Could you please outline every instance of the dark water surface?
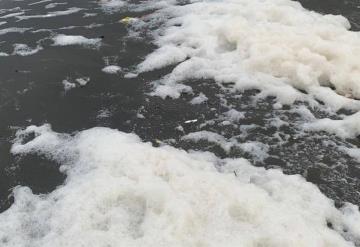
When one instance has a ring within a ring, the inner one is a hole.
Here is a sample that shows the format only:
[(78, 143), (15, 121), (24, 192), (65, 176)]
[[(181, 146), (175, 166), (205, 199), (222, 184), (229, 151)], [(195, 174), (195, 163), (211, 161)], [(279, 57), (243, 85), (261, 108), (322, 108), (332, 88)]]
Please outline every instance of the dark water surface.
[[(75, 7), (83, 9), (75, 14), (46, 18), (37, 18), (21, 20), (14, 17), (6, 19), (7, 23), (0, 26), (0, 29), (13, 28), (30, 28), (24, 33), (8, 33), (0, 35), (0, 52), (11, 54), (15, 43), (23, 43), (33, 48), (39, 44), (46, 48), (30, 56), (14, 56), (0, 57), (0, 211), (7, 209), (12, 204), (11, 189), (18, 185), (28, 186), (36, 193), (49, 193), (64, 182), (65, 176), (57, 170), (59, 165), (38, 156), (13, 157), (9, 152), (16, 130), (31, 125), (51, 124), (54, 131), (71, 133), (97, 126), (104, 126), (118, 129), (125, 132), (134, 132), (146, 141), (150, 141), (157, 145), (162, 141), (183, 149), (209, 150), (221, 157), (245, 157), (251, 160), (255, 165), (269, 167), (280, 167), (288, 174), (302, 174), (310, 181), (317, 184), (324, 193), (339, 204), (345, 201), (360, 205), (360, 167), (357, 161), (338, 149), (339, 146), (352, 147), (360, 147), (359, 139), (345, 141), (325, 133), (307, 134), (299, 135), (296, 128), (299, 117), (290, 107), (279, 110), (273, 108), (273, 99), (261, 100), (254, 106), (253, 97), (259, 92), (255, 91), (246, 91), (240, 95), (224, 91), (210, 81), (188, 81), (196, 93), (204, 92), (209, 99), (206, 104), (194, 105), (188, 104), (193, 95), (185, 95), (179, 99), (163, 99), (147, 95), (151, 87), (150, 82), (166, 74), (171, 68), (163, 69), (143, 74), (136, 78), (128, 79), (124, 78), (124, 74), (139, 63), (155, 48), (144, 29), (142, 38), (135, 39), (128, 36), (126, 25), (118, 21), (127, 16), (142, 16), (148, 13), (104, 12), (95, 1), (77, 0), (49, 9), (43, 7), (50, 2), (33, 5), (28, 5), (36, 0), (17, 1), (9, 0), (0, 0), (0, 16), (25, 10), (27, 15), (38, 15), (53, 11), (60, 11)], [(234, 149), (227, 154), (215, 143), (200, 142), (196, 143), (181, 140), (182, 135), (199, 130), (209, 130), (230, 138), (236, 136), (239, 141), (265, 143), (269, 145), (268, 155), (262, 159), (250, 152)], [(353, 30), (360, 30), (360, 16), (356, 1), (324, 0), (300, 0), (306, 8), (325, 13), (343, 14), (351, 21)], [(101, 38), (104, 45), (95, 50), (80, 46), (53, 47), (50, 37), (56, 34), (80, 35), (90, 38)], [(240, 120), (237, 126), (225, 126), (218, 120), (220, 115), (228, 110), (224, 105), (224, 100), (235, 109), (245, 113), (245, 118)], [(62, 81), (66, 79), (72, 81), (81, 77), (90, 77), (90, 82), (85, 86), (65, 91)], [(107, 63), (120, 65), (125, 71), (118, 74), (106, 74), (101, 71)], [(279, 127), (270, 123), (276, 116), (289, 124)], [(274, 135), (277, 131), (287, 140), (280, 145)], [(315, 117), (329, 117), (322, 111), (313, 111)], [(244, 132), (239, 126), (250, 126), (256, 124), (242, 136)], [(98, 15), (84, 17), (84, 13), (94, 13)], [(189, 123), (185, 121), (194, 119), (198, 122)], [(180, 125), (184, 131), (175, 128)]]

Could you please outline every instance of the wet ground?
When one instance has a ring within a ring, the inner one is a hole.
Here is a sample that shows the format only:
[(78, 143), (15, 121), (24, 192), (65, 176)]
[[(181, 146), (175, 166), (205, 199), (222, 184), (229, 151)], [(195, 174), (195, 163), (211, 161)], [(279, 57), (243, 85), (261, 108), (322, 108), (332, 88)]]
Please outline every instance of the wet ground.
[[(303, 133), (298, 130), (298, 126), (303, 120), (295, 110), (305, 106), (300, 102), (294, 106), (275, 109), (273, 99), (269, 98), (265, 99), (257, 98), (258, 91), (232, 92), (218, 86), (211, 81), (190, 81), (186, 83), (193, 87), (195, 95), (184, 95), (178, 99), (164, 99), (148, 96), (152, 81), (165, 75), (171, 68), (163, 69), (143, 74), (136, 78), (124, 78), (124, 74), (132, 70), (154, 47), (146, 30), (142, 30), (141, 36), (136, 38), (129, 36), (125, 24), (118, 21), (127, 16), (145, 16), (146, 12), (104, 12), (96, 2), (81, 0), (58, 5), (50, 9), (43, 8), (48, 2), (33, 5), (29, 5), (33, 0), (22, 1), (2, 0), (0, 4), (0, 16), (20, 12), (26, 9), (26, 15), (39, 15), (54, 11), (61, 11), (74, 7), (83, 8), (79, 12), (69, 15), (46, 18), (19, 19), (15, 17), (6, 18), (7, 23), (0, 25), (1, 30), (14, 27), (28, 29), (25, 33), (11, 32), (0, 35), (0, 52), (11, 54), (15, 43), (24, 43), (33, 48), (40, 44), (44, 49), (30, 56), (15, 55), (0, 57), (0, 211), (4, 210), (12, 204), (11, 189), (18, 185), (28, 186), (36, 193), (47, 193), (63, 183), (65, 176), (58, 171), (58, 165), (40, 156), (13, 157), (10, 153), (11, 142), (17, 130), (33, 124), (38, 125), (50, 123), (54, 131), (71, 133), (97, 126), (104, 126), (135, 133), (145, 140), (150, 141), (155, 145), (166, 143), (185, 149), (208, 150), (221, 157), (246, 157), (256, 165), (272, 168), (280, 167), (288, 174), (301, 174), (314, 183), (328, 196), (336, 201), (338, 205), (345, 201), (360, 205), (360, 167), (358, 161), (341, 150), (345, 148), (356, 148), (360, 146), (360, 139), (342, 140), (326, 133)], [(359, 9), (354, 1), (324, 0), (301, 0), (305, 7), (319, 12), (345, 15), (351, 21), (353, 30), (360, 30), (360, 18)], [(187, 134), (198, 131), (210, 131), (220, 134), (228, 140), (235, 140), (242, 143), (266, 144), (262, 150), (233, 147), (227, 152), (217, 143), (206, 141), (195, 142), (181, 138)], [(78, 46), (52, 47), (51, 37), (56, 34), (80, 35), (90, 38), (101, 38), (103, 43), (101, 47), (94, 49)], [(70, 90), (64, 90), (63, 80), (73, 81), (81, 77), (90, 77), (90, 82), (85, 86), (78, 86)], [(224, 114), (231, 108), (243, 113), (245, 117), (230, 122), (225, 119)], [(102, 68), (110, 64), (116, 64), (123, 68), (123, 72), (116, 74), (108, 74), (101, 72)], [(188, 102), (201, 92), (207, 96), (208, 100), (201, 104), (193, 105)], [(311, 109), (316, 117), (337, 117), (319, 109)], [(97, 15), (84, 14), (93, 13)]]

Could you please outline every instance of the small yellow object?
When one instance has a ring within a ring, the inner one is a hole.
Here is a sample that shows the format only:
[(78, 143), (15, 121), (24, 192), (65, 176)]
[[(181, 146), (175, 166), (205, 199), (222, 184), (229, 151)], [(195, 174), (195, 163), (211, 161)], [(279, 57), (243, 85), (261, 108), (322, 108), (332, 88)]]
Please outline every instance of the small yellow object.
[(134, 21), (138, 18), (128, 17), (126, 17), (122, 19), (121, 18), (120, 22), (125, 24), (129, 24), (129, 23)]

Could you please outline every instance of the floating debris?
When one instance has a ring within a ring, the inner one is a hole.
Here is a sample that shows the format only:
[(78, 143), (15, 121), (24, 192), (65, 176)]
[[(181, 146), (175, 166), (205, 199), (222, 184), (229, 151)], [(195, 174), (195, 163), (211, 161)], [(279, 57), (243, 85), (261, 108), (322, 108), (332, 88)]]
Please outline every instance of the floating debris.
[(130, 17), (126, 17), (122, 19), (121, 18), (120, 22), (126, 24), (130, 24), (138, 20), (138, 18)]

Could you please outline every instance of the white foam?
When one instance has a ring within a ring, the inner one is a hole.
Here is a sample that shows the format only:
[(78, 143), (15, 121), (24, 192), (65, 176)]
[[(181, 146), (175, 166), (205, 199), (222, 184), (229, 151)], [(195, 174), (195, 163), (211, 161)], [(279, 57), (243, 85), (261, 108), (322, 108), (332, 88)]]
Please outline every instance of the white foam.
[(111, 117), (112, 115), (111, 111), (108, 109), (103, 109), (99, 111), (97, 115), (97, 119), (105, 119)]
[(125, 1), (119, 0), (101, 0), (97, 2), (101, 5), (101, 6), (104, 11), (109, 12), (113, 12), (118, 11), (125, 6)]
[(135, 78), (139, 75), (131, 72), (128, 73), (127, 72), (124, 76), (124, 78), (130, 78), (128, 79)]
[[(256, 160), (264, 161), (268, 156), (269, 146), (266, 144), (258, 142), (251, 142), (239, 143), (236, 139), (236, 137), (231, 137), (233, 138), (228, 139), (221, 135), (214, 132), (202, 130), (203, 131), (192, 132), (181, 137), (181, 140), (194, 141), (194, 142), (205, 141), (218, 145), (227, 153), (229, 153), (233, 147), (238, 148), (252, 156)], [(227, 125), (232, 124), (228, 121), (223, 121), (223, 125)]]
[(53, 0), (40, 0), (42, 1), (38, 1), (33, 3), (28, 4), (29, 6), (36, 5), (48, 2), (51, 2)]
[(83, 17), (86, 18), (90, 17), (97, 16), (97, 13), (84, 13)]
[(268, 150), (269, 152), (269, 145), (259, 142), (253, 141), (255, 142), (248, 142), (239, 144), (239, 146), (243, 151), (248, 153), (250, 155), (256, 160), (263, 161), (267, 158), (269, 157)]
[(190, 102), (190, 104), (201, 104), (207, 101), (209, 99), (202, 93), (200, 93), (197, 97), (193, 98)]
[(55, 2), (57, 3), (52, 3), (45, 5), (45, 8), (48, 9), (54, 8), (58, 6), (59, 5), (65, 5), (68, 3), (60, 2)]
[(116, 74), (121, 71), (121, 67), (114, 65), (110, 65), (105, 67), (101, 70), (105, 73), (112, 74)]
[(82, 45), (88, 47), (99, 47), (101, 43), (101, 39), (97, 38), (93, 38), (93, 39), (78, 35), (68, 35), (60, 34), (53, 37), (54, 44), (53, 42), (54, 47), (55, 46), (61, 46), (78, 45)]
[(179, 98), (182, 92), (183, 93), (192, 93), (192, 88), (186, 85), (174, 83), (169, 83), (164, 85), (162, 84), (154, 84), (156, 85), (154, 91), (149, 94), (151, 95), (160, 97), (164, 99), (168, 97), (175, 98)]
[(32, 55), (38, 52), (43, 49), (41, 46), (37, 46), (36, 48), (32, 48), (28, 46), (25, 44), (14, 44), (14, 50), (12, 54), (13, 55), (27, 56)]
[[(342, 95), (350, 97), (360, 97), (360, 62), (358, 58), (360, 54), (360, 33), (348, 31), (350, 24), (343, 16), (323, 15), (304, 9), (298, 2), (287, 0), (237, 0), (209, 1), (205, 0), (182, 6), (173, 6), (163, 8), (147, 19), (151, 26), (156, 19), (165, 20), (162, 30), (154, 32), (155, 42), (160, 48), (147, 57), (138, 67), (138, 73), (160, 68), (171, 65), (176, 65), (175, 69), (157, 85), (160, 87), (170, 85), (171, 90), (167, 90), (168, 96), (173, 97), (179, 97), (183, 88), (171, 86), (189, 79), (213, 79), (220, 84), (231, 82), (235, 83), (234, 88), (242, 90), (252, 88), (262, 89), (263, 95), (275, 95), (280, 103), (289, 104), (297, 100), (307, 100), (312, 97), (321, 97), (324, 93), (323, 86), (334, 86), (338, 94), (334, 94), (325, 102), (335, 109), (353, 104), (359, 109), (359, 104), (352, 100), (347, 101)], [(164, 89), (159, 92), (155, 89), (154, 94), (164, 97)], [(300, 93), (297, 89), (307, 90), (310, 96)]]
[(60, 11), (58, 11), (50, 12), (46, 14), (42, 15), (38, 15), (20, 16), (15, 16), (20, 20), (34, 19), (39, 18), (53, 18), (53, 17), (69, 15), (80, 12), (82, 9), (83, 8), (72, 7), (66, 10)]
[(82, 87), (87, 85), (90, 81), (90, 77), (80, 77), (82, 78), (78, 78), (75, 80), (81, 87), (82, 85)]
[[(242, 246), (264, 246), (349, 247), (354, 245), (351, 241), (360, 235), (358, 208), (350, 204), (339, 210), (334, 207), (333, 202), (322, 195), (316, 186), (307, 182), (300, 176), (287, 176), (279, 171), (253, 167), (245, 159), (234, 159), (221, 160), (208, 153), (189, 153), (166, 146), (154, 148), (149, 144), (142, 143), (137, 136), (103, 128), (96, 128), (84, 131), (72, 136), (55, 133), (46, 125), (41, 127), (32, 126), (18, 133), (18, 138), (11, 151), (15, 154), (36, 153), (55, 160), (63, 165), (62, 169), (68, 176), (65, 184), (48, 195), (34, 195), (28, 188), (18, 187), (14, 190), (15, 202), (10, 209), (0, 215), (0, 240), (4, 247), (17, 247), (30, 246), (34, 247), (87, 246)], [(21, 144), (22, 138), (30, 133), (35, 133), (35, 139), (25, 144)], [(331, 222), (334, 229), (327, 228), (327, 222)]]
[(11, 27), (13, 28), (9, 28), (1, 29), (0, 31), (0, 35), (3, 35), (9, 33), (24, 33), (26, 31), (32, 29), (30, 28), (19, 28)]
[(233, 122), (238, 122), (240, 120), (245, 118), (245, 114), (242, 112), (240, 112), (234, 109), (232, 109), (224, 113), (224, 114), (227, 118), (228, 119), (232, 121)]
[(360, 161), (360, 149), (358, 148), (351, 148), (345, 147), (341, 147), (338, 149), (346, 153), (351, 157), (358, 161), (359, 163)]
[(204, 140), (208, 142), (214, 143), (220, 146), (221, 146), (221, 148), (227, 152), (229, 152), (232, 147), (238, 144), (237, 143), (237, 142), (228, 140), (224, 137), (223, 136), (213, 132), (209, 131), (198, 131), (196, 132), (192, 132), (186, 135), (181, 138), (183, 140), (189, 140), (197, 142)]
[(330, 133), (338, 135), (339, 137), (346, 138), (354, 138), (360, 135), (360, 112), (357, 113), (346, 117), (345, 118), (341, 120), (334, 120), (327, 118), (316, 120), (312, 122), (304, 124), (304, 126), (305, 130), (318, 131), (326, 131)]
[(76, 88), (76, 84), (71, 82), (68, 80), (63, 80), (62, 83), (64, 87), (64, 90), (67, 91), (71, 89)]

